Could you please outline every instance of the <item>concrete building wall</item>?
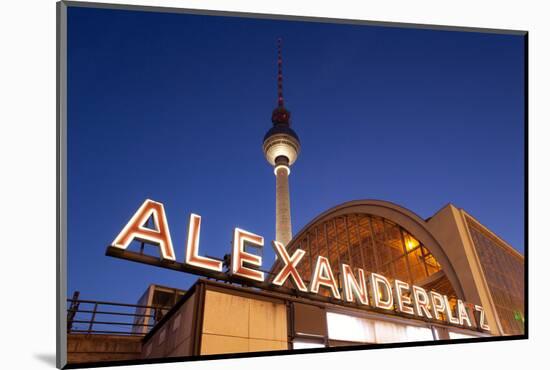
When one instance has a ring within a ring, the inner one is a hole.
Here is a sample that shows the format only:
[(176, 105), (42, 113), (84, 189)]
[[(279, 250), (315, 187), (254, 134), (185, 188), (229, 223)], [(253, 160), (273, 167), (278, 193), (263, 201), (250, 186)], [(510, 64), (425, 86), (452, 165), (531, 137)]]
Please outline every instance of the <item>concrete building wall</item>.
[(83, 363), (105, 361), (112, 361), (140, 359), (142, 350), (141, 337), (131, 336), (112, 335), (90, 334), (68, 334), (67, 347), (67, 360), (69, 364)]
[(210, 290), (206, 290), (205, 295), (200, 354), (213, 354), (279, 350), (288, 350), (287, 333), (287, 324), (286, 307), (283, 301), (267, 300)]
[(143, 345), (142, 358), (155, 358), (193, 355), (193, 343), (194, 339), (193, 324), (196, 321), (195, 302), (198, 293), (194, 292), (170, 317), (149, 337), (145, 338)]
[(159, 324), (152, 334), (144, 339), (141, 358), (155, 358), (174, 357), (209, 354), (237, 353), (288, 349), (287, 328), (287, 311), (284, 301), (271, 299), (219, 288), (214, 289), (205, 284), (199, 284), (200, 289), (195, 289), (189, 297)]

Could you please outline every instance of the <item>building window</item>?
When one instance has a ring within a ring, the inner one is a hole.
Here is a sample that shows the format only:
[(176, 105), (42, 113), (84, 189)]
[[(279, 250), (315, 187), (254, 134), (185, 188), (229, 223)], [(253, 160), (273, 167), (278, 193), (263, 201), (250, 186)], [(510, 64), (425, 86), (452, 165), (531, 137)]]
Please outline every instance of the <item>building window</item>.
[(348, 315), (330, 312), (327, 312), (327, 317), (328, 335), (329, 339), (333, 340), (353, 342), (364, 343), (375, 343), (375, 339), (374, 326), (372, 321), (366, 319)]
[(466, 334), (457, 332), (449, 331), (449, 338), (452, 339), (460, 339), (471, 338), (475, 338), (476, 336)]
[(418, 326), (412, 326), (408, 325), (410, 326), (406, 326), (406, 332), (407, 340), (410, 341), (423, 341), (432, 340), (436, 339), (433, 332), (431, 328), (424, 327)]
[(389, 321), (368, 319), (339, 313), (327, 312), (327, 318), (328, 336), (331, 343), (342, 343), (357, 344), (380, 343), (394, 343), (405, 342), (434, 340), (434, 336), (430, 327), (402, 324)]
[(293, 349), (300, 349), (317, 348), (321, 348), (325, 347), (324, 341), (321, 339), (317, 340), (315, 339), (295, 338), (292, 343)]

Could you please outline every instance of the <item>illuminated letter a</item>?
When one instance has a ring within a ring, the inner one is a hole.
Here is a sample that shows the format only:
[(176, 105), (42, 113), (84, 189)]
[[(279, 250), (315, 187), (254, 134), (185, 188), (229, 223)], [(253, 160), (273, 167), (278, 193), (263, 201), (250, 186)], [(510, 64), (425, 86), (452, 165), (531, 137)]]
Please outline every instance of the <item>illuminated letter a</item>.
[[(140, 207), (113, 242), (112, 246), (125, 250), (134, 239), (147, 243), (160, 246), (161, 259), (175, 260), (175, 256), (173, 248), (169, 229), (164, 210), (164, 204), (147, 199)], [(154, 228), (143, 227), (144, 225), (152, 215)]]

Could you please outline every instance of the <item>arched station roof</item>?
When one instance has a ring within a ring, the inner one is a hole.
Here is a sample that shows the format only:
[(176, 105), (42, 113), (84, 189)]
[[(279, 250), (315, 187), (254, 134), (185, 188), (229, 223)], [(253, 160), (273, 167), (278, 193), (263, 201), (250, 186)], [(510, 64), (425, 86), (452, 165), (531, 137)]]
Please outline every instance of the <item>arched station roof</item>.
[[(324, 212), (315, 218), (293, 237), (287, 247), (290, 253), (301, 245), (308, 235), (319, 234), (319, 226), (324, 224), (326, 237), (324, 241), (326, 249), (321, 250), (322, 238), (318, 241), (319, 245), (313, 248), (314, 252), (309, 253), (316, 255), (326, 255), (329, 251), (329, 240), (336, 239), (336, 244), (343, 245), (347, 241), (351, 244), (353, 238), (350, 234), (350, 228), (357, 227), (352, 232), (356, 232), (359, 237), (355, 239), (354, 246), (348, 247), (349, 262), (355, 258), (359, 259), (359, 253), (354, 249), (362, 249), (360, 258), (364, 260), (367, 248), (360, 240), (359, 232), (360, 224), (359, 220), (364, 220), (365, 224), (370, 223), (381, 222), (385, 225), (397, 225), (396, 230), (401, 230), (401, 239), (404, 235), (420, 243), (421, 248), (417, 248), (418, 255), (424, 257), (427, 253), (432, 255), (440, 271), (438, 275), (434, 273), (432, 277), (445, 277), (458, 299), (464, 299), (464, 293), (460, 281), (450, 260), (437, 240), (428, 229), (426, 221), (413, 212), (401, 206), (387, 201), (366, 199), (347, 202), (334, 207)], [(334, 237), (328, 235), (326, 229), (327, 224), (332, 228)], [(407, 242), (403, 240), (404, 256), (404, 262), (408, 255), (405, 246)], [(410, 263), (406, 260), (409, 274), (411, 270)], [(340, 226), (335, 222), (330, 220), (345, 220), (345, 227), (343, 221), (338, 221)], [(338, 241), (338, 235), (343, 236), (344, 241)], [(304, 268), (311, 270), (306, 260)], [(278, 268), (276, 260), (272, 270)], [(380, 251), (380, 245), (377, 253), (383, 254), (384, 250)], [(429, 277), (425, 280), (430, 281), (430, 273), (426, 273)], [(390, 279), (397, 277), (385, 275)], [(373, 249), (369, 249), (369, 253), (373, 253)], [(377, 243), (382, 244), (373, 240), (373, 245)], [(357, 248), (360, 244), (362, 248)]]

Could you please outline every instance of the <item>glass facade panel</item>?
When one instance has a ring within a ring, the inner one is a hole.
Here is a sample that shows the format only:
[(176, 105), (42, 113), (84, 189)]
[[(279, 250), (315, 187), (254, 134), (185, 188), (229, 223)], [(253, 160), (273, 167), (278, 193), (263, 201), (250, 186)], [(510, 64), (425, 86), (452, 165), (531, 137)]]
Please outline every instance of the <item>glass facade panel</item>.
[[(311, 227), (300, 240), (291, 242), (288, 253), (292, 254), (297, 247), (306, 250), (307, 254), (299, 265), (299, 269), (304, 279), (309, 281), (313, 268), (318, 256), (323, 256), (328, 258), (336, 279), (341, 283), (340, 264), (345, 263), (355, 268), (362, 268), (366, 273), (373, 272), (380, 273), (392, 281), (396, 279), (412, 284), (421, 285), (427, 288), (443, 288), (442, 292), (452, 298), (455, 294), (445, 276), (429, 282), (428, 277), (440, 271), (441, 267), (429, 250), (423, 246), (421, 242), (400, 226), (383, 218), (366, 214), (345, 214), (319, 223)], [(329, 290), (321, 288), (319, 293), (325, 296), (329, 295)], [(278, 270), (278, 265), (273, 267)], [(429, 286), (423, 284), (433, 284)]]
[(409, 277), (409, 270), (407, 264), (407, 262), (405, 256), (403, 256), (394, 261), (394, 274), (393, 278), (396, 279), (406, 282), (410, 280)]
[(422, 248), (417, 247), (411, 251), (407, 255), (407, 259), (409, 263), (411, 274), (411, 278), (412, 282), (419, 282), (427, 277), (426, 269), (424, 257), (422, 253)]
[(360, 240), (360, 247), (363, 248), (364, 253), (363, 254), (365, 262), (364, 266), (365, 270), (370, 271), (378, 271), (379, 261), (378, 263), (379, 257), (376, 252), (370, 219), (367, 215), (356, 215), (355, 218), (358, 225), (358, 237)]
[(333, 218), (332, 222), (326, 223), (326, 231), (328, 242), (329, 250), (329, 254), (328, 258), (333, 269), (333, 272), (336, 278), (338, 276), (339, 266), (339, 253), (338, 246), (336, 240), (336, 230), (335, 221)]
[(496, 307), (501, 325), (505, 334), (516, 335), (524, 334), (524, 259), (513, 251), (501, 241), (471, 219), (466, 217), (469, 230), (486, 277), (490, 292)]
[[(311, 272), (311, 267), (310, 263), (303, 263), (305, 264), (300, 264), (298, 265), (301, 269), (300, 275), (305, 278), (310, 279), (307, 277), (311, 276), (312, 270)], [(308, 253), (309, 251), (309, 245), (310, 241), (308, 236), (307, 236), (302, 239), (300, 244), (300, 248), (306, 251), (306, 256), (302, 257), (305, 258), (309, 258), (310, 254)]]
[(348, 265), (351, 265), (350, 247), (349, 242), (347, 235), (348, 230), (346, 228), (345, 222), (345, 218), (335, 218), (336, 234), (336, 239), (338, 248), (340, 263), (344, 263)]
[(318, 248), (319, 254), (315, 256), (313, 256), (313, 262), (315, 263), (317, 256), (320, 255), (329, 258), (329, 254), (328, 243), (325, 232), (326, 227), (326, 223), (315, 228), (316, 235), (318, 242)]
[(396, 225), (385, 221), (384, 223), (386, 235), (385, 245), (388, 247), (391, 252), (391, 257), (392, 261), (398, 258), (403, 255), (405, 251), (404, 248), (400, 228)]
[[(376, 244), (376, 251), (378, 255), (379, 259), (379, 269), (387, 271), (391, 271), (389, 265), (393, 259), (394, 255), (394, 251), (386, 243), (386, 239), (383, 221), (382, 219), (377, 218), (371, 217), (374, 240)], [(386, 268), (381, 267), (386, 265)]]
[(441, 270), (441, 265), (440, 265), (432, 254), (426, 248), (422, 247), (424, 258), (424, 263), (425, 261), (428, 276), (440, 270)]

